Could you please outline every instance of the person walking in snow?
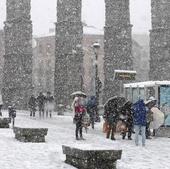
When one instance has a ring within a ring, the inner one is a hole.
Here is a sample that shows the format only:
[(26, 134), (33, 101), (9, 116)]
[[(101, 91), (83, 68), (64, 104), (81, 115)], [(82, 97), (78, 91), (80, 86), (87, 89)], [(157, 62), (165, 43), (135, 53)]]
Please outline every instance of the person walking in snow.
[(43, 94), (44, 93), (40, 92), (38, 98), (37, 96), (37, 100), (39, 111), (39, 115), (40, 119), (42, 116), (44, 119), (44, 110), (46, 98)]
[(2, 116), (2, 110), (3, 104), (2, 95), (0, 93), (0, 116)]
[(81, 101), (79, 97), (75, 97), (75, 98), (72, 105), (74, 114), (74, 123), (76, 124), (76, 128), (75, 132), (76, 140), (84, 140), (82, 133), (83, 123), (82, 125), (83, 117), (85, 114), (86, 110), (84, 106), (82, 104), (81, 106)]
[(15, 105), (11, 106), (8, 106), (8, 111), (9, 117), (12, 121), (12, 129), (14, 127), (15, 123), (16, 114), (16, 110), (14, 106)]
[(150, 97), (145, 103), (145, 104), (148, 109), (147, 117), (146, 130), (146, 139), (151, 139), (151, 136), (150, 125), (153, 120), (153, 112), (151, 110), (156, 104), (156, 99), (154, 97)]
[(117, 105), (117, 104), (113, 105), (108, 105), (104, 107), (104, 115), (103, 117), (107, 125), (106, 136), (106, 138), (110, 138), (110, 134), (111, 136), (111, 140), (115, 140), (115, 136), (114, 135), (116, 131), (116, 126), (118, 118)]
[(46, 117), (48, 117), (49, 114), (50, 118), (52, 117), (52, 112), (54, 108), (54, 98), (51, 94), (51, 92), (47, 92), (47, 94), (45, 104)]
[(31, 116), (35, 117), (35, 115), (37, 103), (36, 101), (37, 101), (34, 95), (31, 95), (30, 100), (29, 98), (28, 106), (30, 110), (30, 117), (33, 117)]
[(132, 107), (133, 117), (134, 124), (135, 134), (135, 143), (137, 147), (139, 144), (139, 136), (141, 132), (142, 140), (142, 146), (145, 146), (146, 135), (145, 133), (146, 129), (146, 125), (147, 121), (146, 120), (147, 112), (144, 101), (143, 99), (139, 99), (136, 103), (134, 103)]
[(96, 100), (95, 96), (91, 96), (87, 103), (86, 108), (87, 106), (87, 113), (88, 113), (90, 117), (90, 121), (92, 128), (93, 130), (94, 128), (95, 121), (96, 115), (96, 108), (97, 104), (96, 106)]
[(132, 103), (128, 101), (128, 103), (127, 101), (123, 107), (122, 111), (125, 116), (125, 118), (124, 122), (126, 126), (126, 131), (125, 129), (122, 133), (122, 139), (125, 139), (127, 133), (128, 139), (128, 140), (132, 140), (131, 135), (132, 137), (133, 127), (133, 117), (131, 109)]

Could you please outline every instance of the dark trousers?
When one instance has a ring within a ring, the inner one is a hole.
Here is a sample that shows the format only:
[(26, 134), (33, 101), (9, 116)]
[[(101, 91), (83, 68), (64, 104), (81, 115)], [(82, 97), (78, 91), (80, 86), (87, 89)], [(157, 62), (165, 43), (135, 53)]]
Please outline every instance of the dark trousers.
[(43, 106), (39, 105), (39, 117), (43, 116), (44, 118), (44, 106), (42, 105)]
[(150, 127), (150, 122), (147, 122), (146, 127), (146, 138), (149, 138), (151, 136)]
[(46, 113), (46, 117), (48, 117), (49, 114), (51, 119), (52, 115), (52, 111), (50, 110), (49, 112), (47, 109)]
[(132, 125), (131, 127), (127, 127), (128, 129), (128, 131), (123, 131), (122, 134), (122, 139), (125, 139), (126, 135), (128, 136), (128, 140), (129, 138), (130, 140), (132, 135), (133, 129)]
[(30, 116), (36, 117), (35, 116), (36, 108), (34, 107), (30, 107)]
[(0, 105), (0, 116), (2, 116), (2, 112), (1, 112), (3, 105)]
[(30, 111), (30, 116), (36, 117), (35, 116), (35, 111), (33, 110)]
[(115, 140), (114, 133), (115, 135), (116, 129), (116, 125), (109, 125), (108, 130), (106, 134), (106, 138), (110, 138), (110, 133), (111, 135), (111, 139), (114, 140)]
[(78, 137), (78, 135), (79, 133), (81, 138), (82, 136), (82, 124), (81, 120), (78, 120), (76, 123), (76, 130), (75, 133), (77, 139)]

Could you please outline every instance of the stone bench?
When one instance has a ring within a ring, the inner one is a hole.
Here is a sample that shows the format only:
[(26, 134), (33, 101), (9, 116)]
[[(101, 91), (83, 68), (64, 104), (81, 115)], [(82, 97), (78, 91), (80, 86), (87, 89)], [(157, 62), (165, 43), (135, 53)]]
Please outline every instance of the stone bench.
[(14, 130), (15, 138), (18, 140), (22, 142), (32, 142), (36, 143), (45, 142), (45, 136), (47, 135), (48, 129), (46, 128), (26, 128), (14, 127), (13, 132)]
[(116, 163), (118, 159), (121, 159), (122, 151), (123, 150), (85, 150), (74, 148), (73, 148), (66, 146), (62, 145), (63, 152), (66, 156), (66, 163), (71, 165), (79, 169), (116, 169)]
[(165, 137), (170, 138), (170, 126), (168, 127), (164, 126), (162, 127), (161, 127), (156, 131), (155, 136), (158, 137)]
[(9, 128), (9, 124), (11, 123), (11, 118), (0, 118), (0, 128)]

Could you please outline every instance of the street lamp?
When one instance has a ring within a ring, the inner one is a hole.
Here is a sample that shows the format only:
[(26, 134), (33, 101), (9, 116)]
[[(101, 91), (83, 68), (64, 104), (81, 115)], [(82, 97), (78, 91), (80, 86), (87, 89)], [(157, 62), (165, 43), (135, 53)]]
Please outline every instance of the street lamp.
[(99, 114), (98, 105), (99, 107), (99, 85), (97, 84), (99, 84), (98, 69), (98, 62), (97, 64), (98, 60), (98, 56), (100, 47), (100, 44), (97, 42), (96, 41), (93, 45), (93, 48), (95, 56), (95, 89), (96, 103), (96, 120), (97, 122), (100, 121)]

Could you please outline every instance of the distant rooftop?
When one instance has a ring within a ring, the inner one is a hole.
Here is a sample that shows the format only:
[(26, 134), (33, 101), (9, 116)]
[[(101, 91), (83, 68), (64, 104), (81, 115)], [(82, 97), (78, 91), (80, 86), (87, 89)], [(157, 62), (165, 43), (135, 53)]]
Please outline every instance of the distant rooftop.
[(139, 82), (133, 83), (124, 84), (124, 86), (125, 88), (132, 87), (132, 88), (141, 87), (141, 88), (147, 86), (147, 87), (151, 86), (160, 85), (170, 85), (170, 81), (147, 81), (143, 82)]

